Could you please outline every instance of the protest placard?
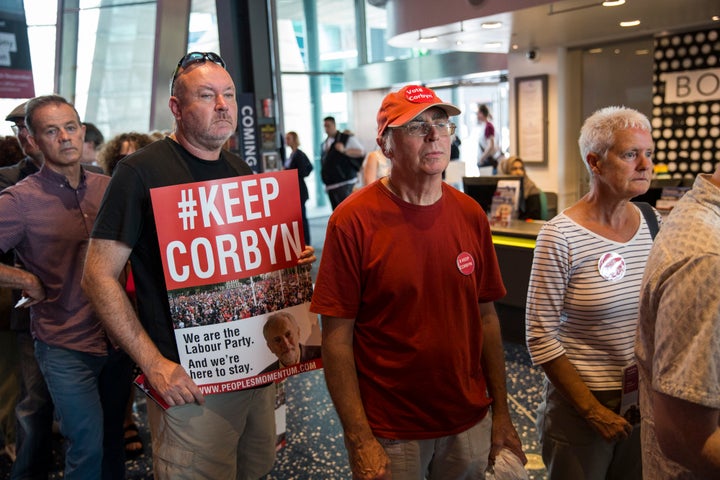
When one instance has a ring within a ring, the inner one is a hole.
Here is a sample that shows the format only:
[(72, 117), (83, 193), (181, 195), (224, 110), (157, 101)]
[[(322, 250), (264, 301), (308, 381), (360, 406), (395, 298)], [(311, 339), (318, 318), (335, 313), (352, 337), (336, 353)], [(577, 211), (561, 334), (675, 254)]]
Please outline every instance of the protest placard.
[[(181, 364), (205, 395), (239, 390), (282, 380), (288, 376), (322, 367), (319, 351), (320, 335), (317, 317), (309, 313), (308, 308), (312, 293), (310, 266), (298, 266), (297, 261), (304, 247), (297, 172), (287, 171), (170, 186), (150, 190), (170, 307)], [(271, 352), (271, 342), (262, 334), (265, 323), (279, 313), (290, 320), (284, 325), (296, 324), (296, 338)]]

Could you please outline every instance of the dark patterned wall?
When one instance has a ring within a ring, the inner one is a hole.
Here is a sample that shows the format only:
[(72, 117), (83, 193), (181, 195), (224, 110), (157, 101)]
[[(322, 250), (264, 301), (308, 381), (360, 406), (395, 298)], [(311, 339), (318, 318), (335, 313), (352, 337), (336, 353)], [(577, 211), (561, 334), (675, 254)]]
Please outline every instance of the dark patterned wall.
[[(671, 175), (676, 178), (693, 178), (699, 173), (711, 173), (720, 161), (720, 86), (717, 82), (720, 70), (720, 28), (700, 31), (675, 34), (656, 38), (654, 42), (653, 107), (652, 124), (656, 150), (655, 162), (666, 164)], [(669, 84), (676, 87), (672, 92), (686, 94), (690, 100), (677, 98), (667, 101), (666, 88)], [(667, 76), (677, 76), (682, 75), (682, 81), (668, 83)], [(698, 81), (702, 82), (698, 89)]]

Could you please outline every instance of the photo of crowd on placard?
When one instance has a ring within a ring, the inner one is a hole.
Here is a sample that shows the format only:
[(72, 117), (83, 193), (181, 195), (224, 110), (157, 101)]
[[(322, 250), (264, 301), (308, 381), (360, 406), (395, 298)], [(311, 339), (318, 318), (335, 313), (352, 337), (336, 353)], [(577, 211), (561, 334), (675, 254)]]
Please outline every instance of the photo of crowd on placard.
[(297, 266), (291, 268), (218, 284), (179, 289), (168, 292), (168, 297), (174, 328), (183, 328), (209, 325), (254, 317), (297, 305), (310, 301), (312, 294), (312, 280), (309, 266)]

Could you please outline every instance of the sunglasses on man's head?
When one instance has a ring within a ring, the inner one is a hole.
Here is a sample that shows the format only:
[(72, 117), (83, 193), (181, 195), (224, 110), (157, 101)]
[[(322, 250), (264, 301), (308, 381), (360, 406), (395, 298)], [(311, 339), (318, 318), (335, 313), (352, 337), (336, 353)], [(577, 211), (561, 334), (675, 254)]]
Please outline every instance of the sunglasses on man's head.
[(220, 56), (213, 52), (190, 52), (181, 58), (176, 67), (173, 73), (170, 86), (170, 92), (173, 96), (174, 85), (180, 69), (185, 69), (191, 65), (197, 63), (203, 63), (208, 60), (221, 66), (226, 69), (226, 65), (224, 61)]

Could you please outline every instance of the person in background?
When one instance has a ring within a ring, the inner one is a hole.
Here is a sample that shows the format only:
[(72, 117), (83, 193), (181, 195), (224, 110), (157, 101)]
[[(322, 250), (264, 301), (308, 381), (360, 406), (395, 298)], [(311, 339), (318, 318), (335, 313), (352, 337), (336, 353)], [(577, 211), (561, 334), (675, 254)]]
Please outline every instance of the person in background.
[[(634, 363), (633, 342), (637, 325), (640, 284), (653, 239), (648, 220), (630, 199), (649, 190), (654, 148), (649, 120), (642, 114), (630, 108), (608, 107), (597, 111), (584, 121), (579, 138), (581, 156), (590, 174), (590, 191), (576, 203), (542, 226), (537, 238), (527, 297), (526, 320), (526, 340), (533, 364), (541, 366), (545, 373), (543, 397), (538, 409), (537, 423), (543, 458), (550, 480), (563, 479), (606, 480), (641, 478), (640, 430), (620, 414), (624, 369)], [(660, 222), (660, 215), (651, 209), (648, 219)]]
[(6, 116), (5, 120), (13, 123), (12, 128), (17, 140), (24, 154), (24, 158), (12, 166), (8, 166), (0, 168), (0, 191), (5, 188), (16, 183), (27, 176), (39, 171), (44, 162), (42, 152), (35, 146), (30, 143), (28, 139), (29, 134), (25, 120), (25, 107), (28, 102), (24, 102), (17, 106)]
[(104, 142), (104, 136), (96, 126), (89, 122), (82, 122), (86, 129), (85, 137), (83, 145), (83, 151), (81, 161), (82, 164), (86, 166), (90, 165), (97, 166), (97, 155)]
[(526, 172), (524, 162), (519, 157), (511, 156), (498, 164), (502, 174), (523, 177), (523, 185), (524, 207), (521, 209), (519, 219), (543, 219), (542, 210), (542, 201), (541, 199), (542, 191), (529, 177)]
[(80, 283), (89, 233), (109, 178), (86, 171), (80, 162), (85, 130), (74, 107), (59, 95), (35, 97), (26, 105), (26, 123), (29, 133), (28, 141), (43, 153), (44, 164), (39, 172), (0, 192), (0, 217), (4, 220), (0, 233), (0, 251), (6, 253), (13, 248), (22, 268), (0, 265), (0, 285), (22, 290), (25, 308), (31, 308), (31, 328), (35, 344), (35, 356), (52, 398), (62, 435), (67, 439), (64, 476), (68, 479), (123, 479), (125, 475), (122, 435), (123, 408), (129, 392), (129, 370), (125, 379), (116, 361), (122, 353), (113, 349), (107, 336), (80, 287)]
[(496, 173), (498, 163), (502, 156), (502, 151), (500, 147), (496, 142), (496, 138), (495, 127), (490, 121), (492, 117), (487, 106), (479, 103), (477, 113), (477, 120), (480, 126), (480, 136), (478, 148), (478, 154), (477, 163), (478, 167), (493, 166), (493, 173)]
[(720, 478), (720, 290), (716, 286), (720, 268), (720, 167), (712, 174), (701, 174), (696, 177), (693, 188), (681, 198), (666, 219), (649, 256), (640, 293), (640, 316), (635, 346), (640, 382), (640, 411), (642, 419), (642, 447), (644, 478), (648, 480), (700, 480)]
[(521, 442), (511, 422), (506, 395), (504, 357), (499, 324), (493, 301), (505, 295), (487, 218), (476, 201), (443, 182), (441, 176), (449, 161), (451, 136), (456, 128), (448, 117), (461, 113), (457, 107), (440, 100), (432, 89), (412, 84), (385, 96), (377, 115), (378, 130), (377, 143), (393, 164), (389, 175), (356, 192), (336, 209), (329, 220), (320, 268), (310, 310), (322, 316), (322, 355), (328, 389), (341, 421), (354, 479), (483, 479), (486, 466), (506, 446), (525, 463)]
[[(14, 412), (19, 395), (19, 379), (18, 350), (15, 335), (11, 328), (11, 320), (14, 303), (13, 298), (13, 290), (9, 288), (0, 288), (0, 372), (4, 372), (0, 378), (0, 438), (3, 442), (4, 453), (8, 455), (13, 462), (16, 457), (16, 422)], [(16, 137), (12, 136), (0, 137), (0, 168), (15, 165), (25, 157)], [(14, 256), (12, 251), (2, 255), (1, 262), (10, 266), (14, 264)]]
[(148, 134), (153, 141), (159, 140), (163, 140), (162, 139), (170, 134), (170, 132), (161, 131), (157, 130), (153, 130)]
[[(28, 309), (12, 308), (10, 312), (10, 328), (14, 333), (18, 351), (17, 364), (19, 365), (20, 395), (15, 406), (16, 432), (16, 457), (11, 470), (11, 479), (39, 478), (48, 478), (51, 463), (52, 445), (53, 403), (34, 354), (33, 339), (30, 330), (30, 317)], [(25, 155), (23, 159), (14, 165), (0, 169), (0, 191), (39, 171), (44, 162), (43, 154), (38, 147), (28, 140), (29, 133), (25, 120), (25, 108), (27, 101), (17, 106), (7, 115), (6, 120), (13, 123), (12, 128)], [(3, 259), (3, 263), (12, 266), (19, 265), (13, 251)], [(12, 306), (21, 298), (21, 290), (12, 289)]]
[(23, 159), (25, 155), (16, 137), (14, 136), (0, 136), (0, 168), (11, 166), (16, 164)]
[[(174, 132), (127, 157), (117, 165), (92, 232), (82, 285), (107, 329), (140, 367), (150, 384), (170, 407), (166, 411), (154, 402), (146, 402), (152, 439), (154, 479), (163, 480), (207, 478), (218, 479), (258, 479), (271, 470), (275, 456), (275, 390), (272, 383), (251, 389), (204, 396), (180, 362), (164, 278), (162, 260), (150, 195), (151, 188), (250, 175), (253, 171), (243, 160), (221, 147), (237, 128), (237, 105), (235, 85), (221, 57), (213, 52), (190, 52), (179, 60), (171, 80), (169, 106), (175, 121)], [(119, 278), (129, 259), (137, 288), (138, 313), (134, 308)], [(305, 264), (315, 260), (313, 247), (306, 247), (298, 263)]]
[(370, 184), (379, 179), (388, 175), (392, 165), (390, 160), (383, 154), (382, 150), (378, 148), (368, 153), (362, 165), (361, 172), (360, 186), (365, 186)]
[[(98, 163), (107, 175), (113, 175), (119, 161), (143, 147), (153, 142), (152, 138), (147, 134), (135, 132), (128, 132), (117, 135), (104, 144), (98, 155)], [(138, 427), (133, 418), (133, 407), (135, 399), (135, 389), (132, 384), (126, 406), (123, 425), (124, 445), (126, 459), (133, 459), (144, 453), (144, 446)], [(131, 300), (135, 305), (135, 286), (129, 266), (125, 272), (125, 288)]]
[(453, 161), (460, 160), (461, 150), (460, 152), (460, 147), (462, 143), (459, 137), (455, 134), (451, 143), (451, 151), (450, 160)]
[(136, 132), (127, 132), (115, 136), (104, 145), (98, 155), (98, 163), (107, 175), (112, 175), (119, 161), (138, 150), (148, 145), (154, 141), (150, 135)]
[(291, 131), (286, 134), (285, 141), (287, 145), (291, 148), (291, 153), (285, 162), (284, 169), (297, 169), (300, 191), (301, 209), (305, 244), (310, 246), (310, 231), (306, 209), (306, 203), (309, 198), (309, 194), (305, 179), (313, 170), (312, 164), (305, 153), (299, 149), (300, 141), (296, 132)]
[(363, 161), (364, 149), (362, 145), (352, 133), (347, 130), (343, 132), (338, 131), (334, 117), (329, 116), (324, 118), (324, 128), (327, 136), (322, 145), (321, 172), (321, 177), (325, 185), (325, 189), (328, 194), (333, 210), (346, 198), (353, 192), (354, 184), (358, 181), (357, 174)]

